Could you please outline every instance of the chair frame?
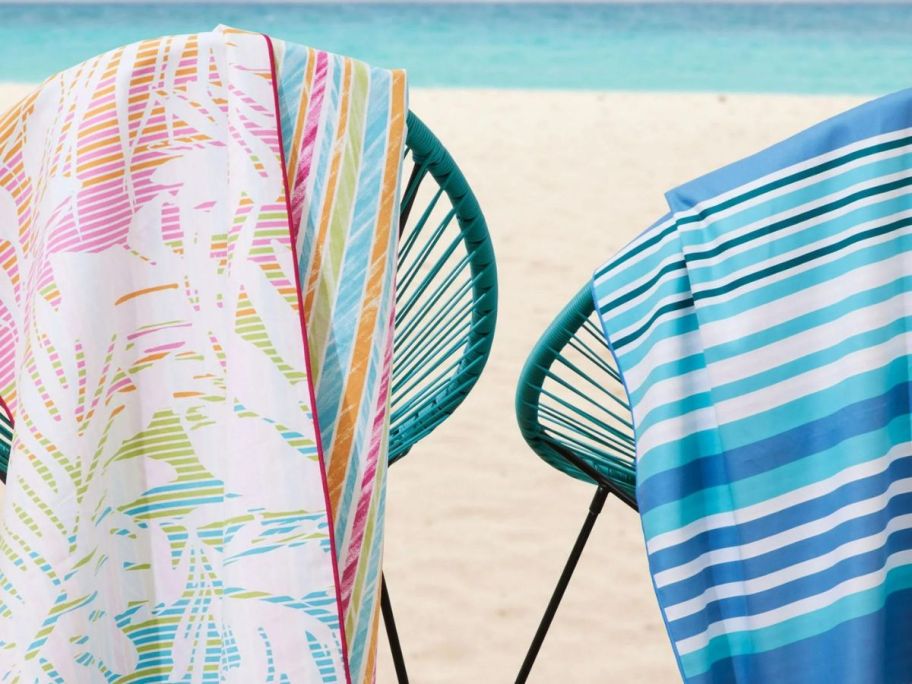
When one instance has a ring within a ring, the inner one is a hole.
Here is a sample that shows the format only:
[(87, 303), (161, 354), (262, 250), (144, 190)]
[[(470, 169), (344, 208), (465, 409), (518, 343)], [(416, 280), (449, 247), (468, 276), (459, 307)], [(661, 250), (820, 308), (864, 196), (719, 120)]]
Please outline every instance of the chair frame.
[[(411, 110), (408, 115), (405, 157), (411, 153), (414, 164), (402, 191), (400, 210), (400, 246), (409, 239), (408, 223), (422, 182), (429, 177), (447, 197), (467, 253), (472, 293), (471, 322), (465, 341), (458, 344), (461, 353), (460, 358), (452, 363), (456, 370), (444, 386), (413, 405), (396, 408), (396, 383), (391, 391), (391, 425), (389, 439), (389, 463), (393, 464), (408, 454), (414, 444), (428, 435), (457, 409), (477, 382), (485, 366), (491, 350), (497, 314), (497, 277), (494, 253), (487, 224), (475, 195), (458, 166), (442, 143)], [(385, 576), (381, 575), (381, 609), (399, 684), (408, 684), (408, 676)], [(401, 292), (397, 290), (397, 310), (394, 331), (409, 324), (409, 317), (415, 315), (412, 310), (399, 308)], [(397, 357), (394, 349), (393, 362), (393, 378), (397, 376)], [(422, 342), (432, 346), (436, 341), (432, 338)]]
[[(530, 354), (520, 375), (515, 402), (517, 421), (524, 440), (543, 460), (578, 479), (593, 483), (597, 487), (580, 530), (515, 680), (517, 684), (526, 682), (594, 525), (609, 494), (614, 495), (633, 510), (637, 510), (635, 495), (635, 474), (631, 460), (619, 457), (609, 446), (617, 441), (617, 431), (588, 413), (586, 421), (572, 420), (565, 424), (585, 438), (584, 442), (558, 438), (542, 421), (543, 415), (542, 400), (545, 380), (549, 378), (569, 388), (570, 384), (555, 369), (559, 362), (581, 376), (581, 371), (563, 359), (562, 352), (570, 346), (579, 349), (581, 343), (592, 355), (591, 343), (582, 342), (582, 331), (588, 326), (590, 337), (596, 324), (591, 320), (595, 312), (591, 288), (588, 284), (577, 293), (546, 330)], [(596, 364), (610, 372), (608, 363)], [(621, 377), (613, 370), (613, 379), (619, 382)], [(610, 352), (607, 342), (602, 342), (604, 349)], [(626, 405), (626, 398), (617, 401)], [(592, 446), (604, 445), (601, 450)]]

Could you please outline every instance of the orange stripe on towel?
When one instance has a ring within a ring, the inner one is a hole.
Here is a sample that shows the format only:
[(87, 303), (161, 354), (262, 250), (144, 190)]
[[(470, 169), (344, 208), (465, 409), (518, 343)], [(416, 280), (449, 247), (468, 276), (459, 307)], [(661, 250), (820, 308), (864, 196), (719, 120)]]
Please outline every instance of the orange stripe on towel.
[[(359, 323), (352, 355), (353, 362), (349, 372), (341, 409), (339, 413), (335, 430), (337, 437), (333, 445), (327, 476), (333, 510), (337, 510), (349, 461), (348, 456), (355, 433), (353, 428), (360, 406), (378, 312), (378, 306), (367, 306)], [(397, 70), (393, 75), (392, 92), (391, 131), (384, 173), (384, 183), (381, 195), (382, 200), (377, 223), (378, 228), (371, 255), (371, 269), (365, 289), (363, 302), (373, 302), (378, 299), (384, 280), (387, 262), (386, 258), (393, 221), (394, 203), (398, 201), (396, 190), (404, 130), (405, 104), (405, 73)]]
[(310, 102), (310, 96), (315, 70), (316, 54), (312, 48), (308, 48), (307, 64), (303, 78), (304, 82), (302, 86), (300, 99), (298, 107), (298, 114), (294, 129), (290, 155), (287, 166), (287, 175), (290, 183), (289, 192), (294, 196), (295, 189), (294, 184), (296, 176), (300, 143), (305, 128), (304, 124)]
[(122, 296), (115, 301), (115, 305), (119, 305), (133, 298), (154, 292), (173, 289), (178, 289), (178, 283), (172, 283), (168, 284), (147, 288), (129, 293)]
[(340, 113), (338, 127), (335, 138), (334, 150), (329, 179), (326, 187), (324, 204), (320, 222), (319, 232), (314, 243), (314, 253), (312, 259), (316, 267), (310, 269), (310, 276), (304, 294), (304, 311), (305, 321), (310, 320), (315, 294), (315, 290), (322, 266), (322, 255), (334, 204), (339, 171), (345, 146), (342, 144), (347, 130), (352, 72), (351, 60), (345, 59), (342, 83), (342, 96), (339, 109)]

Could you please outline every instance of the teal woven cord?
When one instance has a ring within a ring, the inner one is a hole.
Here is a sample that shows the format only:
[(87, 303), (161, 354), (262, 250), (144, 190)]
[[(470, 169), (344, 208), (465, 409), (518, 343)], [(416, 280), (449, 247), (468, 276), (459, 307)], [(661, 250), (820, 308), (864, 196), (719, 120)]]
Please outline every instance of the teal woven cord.
[[(403, 190), (401, 213), (410, 217), (402, 227), (397, 294), (397, 311), (394, 336), (398, 343), (408, 335), (408, 354), (403, 349), (405, 343), (394, 349), (389, 457), (391, 463), (405, 455), (414, 444), (428, 435), (460, 405), (476, 383), (488, 359), (492, 344), (497, 312), (497, 280), (495, 258), (486, 221), (473, 191), (448, 151), (416, 115), (409, 113), (406, 147), (414, 167)], [(435, 190), (426, 206), (414, 203), (422, 182)], [(425, 225), (434, 209), (445, 215), (435, 229)], [(430, 254), (448, 243), (449, 249), (435, 265)], [(423, 278), (418, 275), (420, 268), (408, 268), (423, 256), (427, 259)], [(462, 308), (442, 306), (452, 299)], [(449, 205), (446, 211), (433, 204)], [(458, 298), (464, 294), (465, 304)]]
[(577, 293), (546, 330), (531, 352), (520, 375), (515, 400), (516, 417), (523, 437), (536, 454), (553, 467), (575, 478), (592, 483), (604, 480), (633, 497), (635, 485), (635, 458), (632, 420), (625, 391), (610, 351), (595, 318), (591, 290), (588, 285)]

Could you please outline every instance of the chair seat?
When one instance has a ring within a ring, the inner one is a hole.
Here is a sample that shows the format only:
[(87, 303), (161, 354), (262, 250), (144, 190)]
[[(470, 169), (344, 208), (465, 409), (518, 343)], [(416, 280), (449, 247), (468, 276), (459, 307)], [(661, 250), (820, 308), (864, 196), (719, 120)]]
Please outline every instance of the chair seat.
[(633, 499), (635, 484), (635, 457), (633, 423), (626, 392), (613, 357), (594, 312), (591, 288), (587, 285), (578, 292), (547, 329), (533, 349), (521, 373), (516, 394), (516, 415), (522, 435), (534, 452), (550, 465), (575, 478), (595, 484), (607, 484)]

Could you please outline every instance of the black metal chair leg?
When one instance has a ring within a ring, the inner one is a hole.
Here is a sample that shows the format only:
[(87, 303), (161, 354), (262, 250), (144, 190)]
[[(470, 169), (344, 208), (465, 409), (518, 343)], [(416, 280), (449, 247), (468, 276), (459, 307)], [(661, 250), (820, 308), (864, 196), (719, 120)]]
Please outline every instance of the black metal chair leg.
[(524, 684), (527, 680), (539, 651), (542, 645), (583, 550), (589, 538), (591, 531), (609, 493), (609, 489), (603, 486), (599, 486), (590, 504), (587, 515), (563, 570), (516, 679), (516, 684)]
[(408, 676), (401, 646), (385, 579), (385, 575), (381, 574), (381, 609), (397, 678), (398, 684), (408, 684)]

